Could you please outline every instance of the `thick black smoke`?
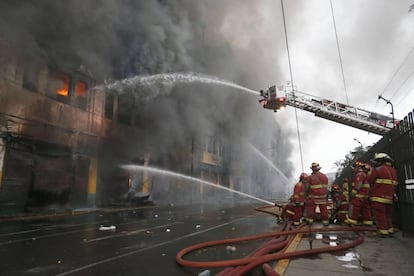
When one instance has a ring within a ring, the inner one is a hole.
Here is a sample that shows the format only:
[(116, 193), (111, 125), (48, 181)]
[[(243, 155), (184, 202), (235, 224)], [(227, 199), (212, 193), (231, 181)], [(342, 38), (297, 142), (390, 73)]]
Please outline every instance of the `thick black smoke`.
[[(5, 43), (2, 47), (19, 55), (25, 61), (45, 60), (49, 63), (76, 68), (83, 64), (90, 69), (99, 83), (141, 75), (148, 75), (175, 72), (196, 72), (218, 77), (257, 90), (281, 80), (274, 79), (277, 74), (276, 55), (280, 43), (275, 43), (274, 35), (281, 27), (280, 13), (276, 14), (277, 1), (237, 1), (149, 0), (145, 1), (127, 0), (86, 0), (82, 1), (3, 1), (0, 5), (0, 35)], [(157, 158), (166, 158), (172, 164), (181, 164), (177, 149), (185, 148), (191, 141), (207, 136), (215, 136), (231, 150), (233, 158), (228, 166), (230, 171), (238, 174), (237, 181), (245, 183), (246, 189), (254, 193), (253, 185), (266, 185), (281, 192), (286, 184), (251, 149), (250, 144), (263, 151), (282, 172), (289, 177), (292, 165), (288, 160), (291, 149), (288, 139), (290, 134), (284, 133), (273, 118), (271, 112), (262, 110), (257, 101), (259, 97), (236, 89), (204, 84), (181, 84), (172, 88), (169, 94), (156, 96), (150, 101), (143, 102), (138, 100), (129, 107), (137, 120), (135, 124), (146, 131), (142, 141), (134, 141), (137, 145), (152, 148)], [(266, 168), (267, 175), (250, 175), (255, 167)], [(270, 19), (274, 21), (269, 30), (263, 28)], [(139, 89), (128, 93), (139, 93)], [(275, 8), (275, 13), (267, 11)]]

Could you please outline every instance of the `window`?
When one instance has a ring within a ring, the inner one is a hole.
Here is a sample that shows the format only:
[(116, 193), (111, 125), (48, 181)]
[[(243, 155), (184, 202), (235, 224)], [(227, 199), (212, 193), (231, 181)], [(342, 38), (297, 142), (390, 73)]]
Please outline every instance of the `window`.
[(75, 106), (80, 108), (86, 110), (87, 106), (87, 92), (88, 86), (86, 82), (78, 80), (76, 84), (76, 92), (74, 100), (74, 104)]
[(78, 81), (77, 83), (76, 90), (76, 96), (79, 97), (85, 97), (86, 95), (87, 85), (86, 83), (82, 81)]
[(206, 142), (205, 147), (205, 151), (209, 153), (212, 153), (212, 140), (213, 139), (209, 138), (208, 139)]
[(59, 85), (56, 91), (56, 92), (58, 95), (66, 97), (69, 96), (69, 77), (65, 76), (62, 75), (60, 78), (61, 83)]
[(114, 95), (110, 94), (107, 94), (105, 98), (105, 118), (109, 119), (113, 119), (114, 105)]
[(220, 144), (218, 144), (217, 149), (217, 156), (221, 157), (223, 154), (223, 146)]
[(216, 154), (216, 139), (215, 141), (214, 137), (210, 137), (207, 142), (206, 146), (206, 150), (207, 152), (212, 154)]
[(132, 125), (132, 115), (131, 110), (133, 110), (134, 106), (134, 104), (133, 106), (134, 101), (131, 95), (125, 94), (123, 94), (118, 96), (118, 108), (117, 113), (118, 111), (117, 119), (118, 117), (118, 122), (124, 124), (128, 125)]
[(66, 74), (59, 72), (52, 72), (49, 76), (47, 94), (50, 97), (62, 102), (67, 103), (69, 102), (70, 88), (70, 76)]
[(39, 80), (39, 76), (40, 70), (38, 66), (32, 65), (26, 65), (24, 69), (23, 80), (23, 88), (24, 88), (32, 92), (37, 92), (38, 90)]
[(223, 147), (214, 137), (210, 137), (206, 143), (205, 150), (207, 152), (211, 154), (218, 155), (216, 156), (222, 157)]

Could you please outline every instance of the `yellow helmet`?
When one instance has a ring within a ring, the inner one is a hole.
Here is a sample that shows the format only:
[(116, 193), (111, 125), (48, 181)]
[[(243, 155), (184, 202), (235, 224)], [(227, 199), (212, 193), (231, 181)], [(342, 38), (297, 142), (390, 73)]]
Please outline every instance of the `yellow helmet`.
[(314, 171), (317, 171), (321, 169), (321, 168), (319, 164), (319, 163), (314, 162), (312, 163), (310, 168)]
[(384, 153), (375, 153), (374, 158), (374, 160), (392, 160), (388, 154)]

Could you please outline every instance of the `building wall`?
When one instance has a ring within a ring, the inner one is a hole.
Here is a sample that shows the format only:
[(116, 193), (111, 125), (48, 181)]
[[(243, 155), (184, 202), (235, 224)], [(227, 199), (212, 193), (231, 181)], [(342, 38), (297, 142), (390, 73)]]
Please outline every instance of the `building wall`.
[[(52, 67), (37, 64), (34, 69), (28, 64), (21, 64), (16, 57), (3, 58), (0, 61), (0, 108), (0, 134), (1, 138), (0, 151), (0, 208), (3, 213), (26, 211), (28, 207), (35, 207), (55, 205), (67, 208), (95, 205), (99, 199), (98, 186), (111, 185), (101, 180), (101, 148), (106, 144), (123, 143), (125, 137), (140, 136), (140, 131), (131, 126), (120, 125), (116, 121), (116, 114), (105, 114), (106, 92), (88, 89), (94, 85), (94, 81), (89, 72), (84, 68), (73, 70)], [(63, 95), (55, 93), (59, 87), (64, 88)], [(62, 82), (54, 77), (56, 73), (64, 77)], [(117, 108), (115, 105), (111, 112), (116, 112)]]
[(3, 168), (4, 158), (5, 154), (6, 146), (3, 140), (4, 139), (0, 139), (0, 188), (1, 190), (2, 180)]
[[(52, 67), (45, 64), (31, 64), (13, 57), (0, 57), (0, 115), (0, 134), (4, 146), (0, 145), (0, 207), (8, 206), (10, 212), (23, 211), (30, 207), (57, 205), (67, 208), (112, 204), (114, 200), (120, 199), (119, 195), (113, 195), (114, 191), (121, 193), (128, 188), (127, 175), (120, 174), (117, 165), (139, 158), (145, 160), (144, 155), (150, 153), (146, 149), (136, 148), (136, 142), (140, 140), (144, 130), (134, 127), (134, 118), (123, 118), (122, 122), (118, 122), (120, 110), (118, 96), (99, 89), (79, 90), (79, 82), (93, 88), (94, 81), (89, 71), (82, 67), (74, 69)], [(222, 146), (212, 137), (204, 137), (206, 141), (191, 141), (182, 151), (177, 151), (176, 158), (186, 162), (180, 162), (172, 170), (210, 181), (218, 185), (229, 185), (223, 183), (222, 158)], [(143, 173), (142, 178), (142, 192), (146, 193), (152, 191), (152, 173)], [(185, 193), (185, 186), (181, 180), (175, 183), (169, 193)], [(195, 198), (202, 199), (203, 187), (194, 186), (189, 193)], [(147, 158), (145, 164), (150, 166), (159, 161)]]

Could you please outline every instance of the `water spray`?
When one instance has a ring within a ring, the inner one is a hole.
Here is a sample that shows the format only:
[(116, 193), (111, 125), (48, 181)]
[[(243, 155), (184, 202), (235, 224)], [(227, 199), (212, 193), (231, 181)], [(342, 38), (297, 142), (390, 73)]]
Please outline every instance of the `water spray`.
[(289, 184), (290, 182), (289, 180), (283, 172), (272, 163), (269, 159), (265, 157), (263, 153), (262, 153), (255, 147), (251, 144), (249, 144), (252, 149), (263, 159), (274, 169), (279, 173), (286, 182), (286, 184)]
[(221, 79), (217, 77), (202, 74), (191, 72), (187, 73), (176, 73), (158, 74), (146, 76), (136, 76), (113, 82), (105, 85), (106, 88), (115, 90), (122, 91), (124, 87), (132, 88), (137, 87), (152, 87), (160, 84), (168, 86), (172, 86), (178, 83), (182, 83), (186, 84), (193, 83), (197, 83), (214, 84), (226, 86), (234, 88), (257, 95), (260, 93), (253, 90), (226, 80)]
[(274, 204), (273, 202), (262, 199), (242, 192), (218, 185), (214, 183), (210, 182), (197, 178), (174, 172), (157, 168), (145, 166), (137, 165), (121, 165), (120, 167), (128, 171), (149, 171), (155, 173), (173, 176), (179, 178), (183, 178), (192, 181), (197, 182), (221, 189), (234, 193), (253, 199), (260, 201), (273, 206)]

